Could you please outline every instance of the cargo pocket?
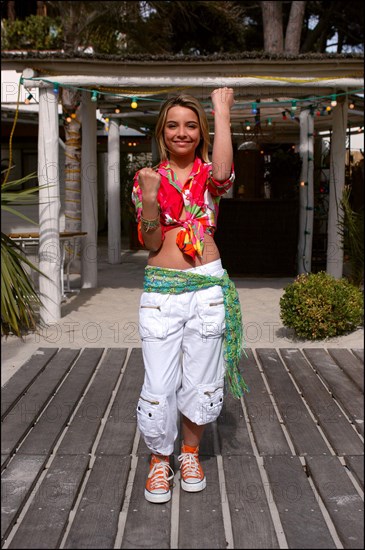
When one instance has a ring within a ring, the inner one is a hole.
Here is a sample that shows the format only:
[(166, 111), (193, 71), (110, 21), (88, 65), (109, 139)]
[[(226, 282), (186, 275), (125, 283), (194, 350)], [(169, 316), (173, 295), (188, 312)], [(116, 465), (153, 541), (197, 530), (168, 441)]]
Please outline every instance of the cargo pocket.
[(150, 341), (164, 339), (167, 337), (169, 326), (169, 319), (171, 307), (170, 295), (166, 295), (158, 293), (143, 293), (140, 300), (139, 319), (139, 331), (141, 339)]
[(206, 424), (215, 421), (219, 415), (223, 407), (224, 385), (224, 379), (222, 379), (213, 384), (207, 384), (198, 386), (198, 413), (197, 424)]
[(222, 290), (220, 286), (215, 286), (197, 292), (198, 313), (201, 323), (201, 335), (203, 339), (212, 338), (219, 338), (225, 333), (225, 310)]
[(167, 412), (166, 414), (167, 406), (166, 396), (153, 396), (146, 394), (142, 394), (139, 399), (137, 406), (137, 421), (139, 429), (144, 436), (153, 437), (157, 437), (165, 434), (166, 428)]

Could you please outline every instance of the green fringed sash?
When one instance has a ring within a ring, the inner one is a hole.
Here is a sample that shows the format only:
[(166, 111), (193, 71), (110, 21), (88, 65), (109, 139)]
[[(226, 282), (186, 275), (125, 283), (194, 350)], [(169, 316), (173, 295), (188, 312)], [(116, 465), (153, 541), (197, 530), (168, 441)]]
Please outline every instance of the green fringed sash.
[(235, 285), (230, 279), (225, 269), (224, 275), (219, 277), (157, 267), (157, 268), (149, 266), (145, 269), (144, 288), (144, 292), (157, 292), (165, 294), (178, 294), (195, 291), (217, 285), (221, 286), (223, 293), (226, 326), (224, 342), (224, 357), (226, 364), (226, 377), (229, 390), (235, 398), (240, 398), (244, 391), (249, 392), (247, 385), (239, 371), (238, 366), (242, 353), (242, 342), (243, 338), (242, 319), (239, 298)]

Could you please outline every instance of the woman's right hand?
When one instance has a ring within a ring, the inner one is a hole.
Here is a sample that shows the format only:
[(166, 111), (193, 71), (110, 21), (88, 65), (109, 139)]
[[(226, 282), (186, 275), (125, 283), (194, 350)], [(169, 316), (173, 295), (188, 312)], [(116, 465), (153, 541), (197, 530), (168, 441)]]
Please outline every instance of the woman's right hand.
[(161, 180), (161, 175), (157, 172), (151, 168), (145, 167), (140, 170), (138, 174), (138, 180), (140, 188), (142, 192), (143, 199), (152, 200), (156, 200), (159, 189)]

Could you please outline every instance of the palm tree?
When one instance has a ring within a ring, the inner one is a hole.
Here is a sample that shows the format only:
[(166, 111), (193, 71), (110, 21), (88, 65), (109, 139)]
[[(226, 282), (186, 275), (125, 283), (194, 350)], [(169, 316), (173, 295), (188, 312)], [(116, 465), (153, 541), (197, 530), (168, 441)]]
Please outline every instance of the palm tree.
[[(6, 336), (12, 333), (19, 337), (29, 330), (35, 330), (39, 324), (38, 311), (41, 301), (36, 291), (31, 277), (24, 267), (26, 266), (41, 273), (39, 269), (30, 262), (24, 255), (20, 247), (9, 237), (1, 231), (1, 334)], [(38, 192), (39, 186), (16, 192), (11, 189), (37, 176), (34, 173), (18, 180), (1, 184), (1, 209), (12, 213), (32, 223), (36, 223), (29, 218), (16, 210), (13, 206), (31, 204), (34, 193)]]

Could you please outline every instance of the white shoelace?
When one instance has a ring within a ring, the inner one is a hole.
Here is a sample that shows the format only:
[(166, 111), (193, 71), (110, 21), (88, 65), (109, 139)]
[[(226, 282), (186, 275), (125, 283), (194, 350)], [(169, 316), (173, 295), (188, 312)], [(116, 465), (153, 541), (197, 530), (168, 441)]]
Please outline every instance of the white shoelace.
[(200, 477), (199, 464), (198, 458), (195, 454), (191, 453), (183, 453), (177, 457), (181, 464), (181, 468), (183, 471), (183, 475), (188, 478), (191, 477), (195, 478)]
[[(151, 483), (151, 490), (158, 488), (165, 483), (169, 484), (169, 482), (174, 476), (174, 472), (170, 466), (166, 461), (161, 461), (155, 463), (150, 472), (148, 476), (150, 478), (154, 477)], [(172, 475), (168, 476), (170, 470), (172, 473)]]

